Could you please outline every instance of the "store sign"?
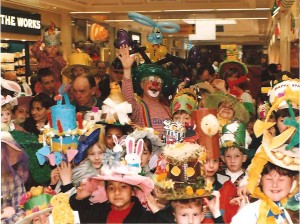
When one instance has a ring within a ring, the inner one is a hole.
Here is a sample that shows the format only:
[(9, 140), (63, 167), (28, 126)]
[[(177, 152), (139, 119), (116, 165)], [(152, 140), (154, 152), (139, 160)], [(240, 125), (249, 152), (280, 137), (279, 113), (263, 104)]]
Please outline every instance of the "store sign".
[(1, 7), (1, 32), (16, 33), (34, 35), (41, 35), (41, 15), (39, 14), (35, 14), (23, 11), (10, 9), (10, 8)]

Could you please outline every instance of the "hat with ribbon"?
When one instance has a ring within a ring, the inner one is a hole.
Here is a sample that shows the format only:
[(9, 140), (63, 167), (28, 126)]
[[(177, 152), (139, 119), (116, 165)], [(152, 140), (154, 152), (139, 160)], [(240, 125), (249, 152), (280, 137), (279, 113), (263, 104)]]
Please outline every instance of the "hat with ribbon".
[(76, 52), (72, 53), (68, 60), (68, 65), (65, 67), (63, 69), (61, 73), (63, 75), (70, 79), (72, 79), (72, 70), (77, 67), (82, 67), (87, 70), (88, 70), (91, 75), (96, 75), (97, 73), (97, 68), (94, 66), (92, 66), (92, 60), (89, 55), (83, 52)]

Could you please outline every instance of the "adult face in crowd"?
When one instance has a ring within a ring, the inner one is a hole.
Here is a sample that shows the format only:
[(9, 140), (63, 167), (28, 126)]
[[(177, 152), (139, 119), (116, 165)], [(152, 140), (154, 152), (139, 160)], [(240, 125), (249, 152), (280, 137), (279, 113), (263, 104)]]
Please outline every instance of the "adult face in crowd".
[(98, 61), (96, 65), (97, 69), (97, 75), (100, 75), (98, 76), (103, 77), (106, 73), (107, 68), (105, 62), (102, 61)]
[(18, 78), (17, 77), (16, 71), (4, 71), (4, 75), (3, 78), (7, 80), (18, 82), (19, 82)]
[(94, 102), (94, 96), (96, 92), (96, 86), (94, 78), (92, 75), (83, 74), (83, 75), (76, 77), (73, 83), (74, 94), (76, 103), (80, 106), (90, 107), (93, 106)]
[(215, 71), (212, 65), (204, 65), (200, 67), (197, 72), (198, 74), (199, 79), (201, 82), (205, 82), (205, 81), (209, 83), (211, 83), (216, 77)]
[(111, 72), (110, 70), (110, 82), (121, 82), (123, 80), (124, 72), (124, 70), (121, 62), (118, 58), (116, 59), (115, 59), (110, 68)]

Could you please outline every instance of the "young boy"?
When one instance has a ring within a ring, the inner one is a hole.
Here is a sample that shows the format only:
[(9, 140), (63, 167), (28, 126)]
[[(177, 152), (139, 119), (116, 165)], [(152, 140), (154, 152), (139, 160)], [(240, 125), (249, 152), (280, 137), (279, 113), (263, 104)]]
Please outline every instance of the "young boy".
[(231, 199), (237, 197), (237, 192), (239, 183), (245, 175), (242, 165), (247, 160), (246, 149), (248, 148), (249, 140), (249, 136), (246, 131), (245, 125), (236, 121), (232, 123), (224, 126), (222, 130), (222, 135), (220, 139), (220, 146), (222, 154), (221, 159), (225, 164), (227, 168), (219, 173), (230, 177), (230, 180), (224, 183), (222, 188), (220, 190), (220, 194), (222, 195), (220, 203), (222, 209), (224, 209), (224, 219), (226, 223), (230, 223), (232, 217), (238, 212), (239, 206), (235, 204), (230, 203)]
[[(233, 224), (238, 223), (259, 223), (262, 217), (266, 222), (264, 223), (293, 223), (290, 216), (284, 207), (279, 204), (284, 199), (288, 198), (295, 190), (296, 183), (299, 172), (286, 169), (280, 167), (269, 162), (265, 164), (261, 174), (260, 186), (259, 187), (263, 194), (271, 201), (266, 202), (266, 198), (264, 199), (260, 199), (253, 203), (251, 203), (242, 208), (233, 218), (232, 221)], [(275, 206), (275, 208), (279, 209), (279, 214), (273, 214), (274, 210), (271, 210), (271, 206)], [(270, 209), (264, 212), (268, 214), (263, 213), (262, 207), (269, 207)]]
[[(177, 200), (171, 201), (171, 205), (175, 219), (174, 219), (177, 224), (187, 224), (185, 223), (194, 224), (198, 224), (202, 222), (204, 218), (203, 207), (203, 203), (202, 198), (190, 198), (192, 199)], [(219, 207), (220, 195), (217, 191), (213, 192), (214, 197), (211, 201), (206, 198), (203, 199), (209, 208), (212, 213), (215, 223), (224, 223), (223, 219), (221, 215)]]

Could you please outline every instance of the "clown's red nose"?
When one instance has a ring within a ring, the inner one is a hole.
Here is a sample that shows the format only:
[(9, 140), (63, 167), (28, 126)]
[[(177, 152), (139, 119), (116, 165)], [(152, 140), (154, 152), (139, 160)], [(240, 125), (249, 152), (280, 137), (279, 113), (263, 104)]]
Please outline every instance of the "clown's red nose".
[(160, 84), (156, 81), (155, 81), (151, 84), (156, 87)]

